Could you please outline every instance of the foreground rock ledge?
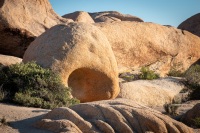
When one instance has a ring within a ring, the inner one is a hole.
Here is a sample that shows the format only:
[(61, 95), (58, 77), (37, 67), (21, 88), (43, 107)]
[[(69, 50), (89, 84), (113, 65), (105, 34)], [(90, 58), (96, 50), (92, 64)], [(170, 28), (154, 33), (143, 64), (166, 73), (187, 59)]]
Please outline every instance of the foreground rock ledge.
[(53, 110), (46, 115), (45, 115), (43, 119), (37, 123), (36, 122), (36, 127), (42, 128), (56, 132), (74, 132), (81, 133), (79, 132), (88, 133), (94, 133), (98, 132), (105, 133), (113, 133), (117, 132), (122, 133), (131, 133), (135, 132), (142, 133), (150, 131), (157, 133), (169, 133), (167, 132), (176, 133), (191, 133), (194, 131), (182, 123), (176, 121), (167, 116), (162, 114), (159, 112), (144, 106), (138, 104), (133, 101), (124, 99), (117, 99), (115, 100), (108, 100), (88, 103), (80, 104), (73, 106), (69, 108), (57, 108)]
[(52, 28), (36, 39), (28, 48), (23, 58), (23, 62), (35, 61), (42, 66), (46, 68), (50, 68), (61, 76), (63, 83), (72, 88), (72, 95), (77, 98), (82, 102), (83, 102), (112, 99), (116, 97), (119, 92), (118, 77), (118, 70), (116, 61), (113, 52), (109, 43), (107, 39), (101, 31), (93, 25), (84, 23), (71, 23), (67, 25), (58, 25)]

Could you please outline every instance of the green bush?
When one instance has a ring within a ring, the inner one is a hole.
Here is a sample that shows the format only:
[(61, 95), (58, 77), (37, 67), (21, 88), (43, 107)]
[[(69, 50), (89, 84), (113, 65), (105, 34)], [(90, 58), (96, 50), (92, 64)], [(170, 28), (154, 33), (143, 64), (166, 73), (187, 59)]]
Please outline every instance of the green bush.
[(12, 65), (7, 67), (1, 67), (0, 70), (0, 95), (1, 101), (8, 101), (16, 103), (24, 106), (28, 106), (46, 108), (53, 108), (61, 106), (69, 106), (73, 104), (75, 104), (79, 102), (77, 99), (71, 98), (71, 89), (63, 85), (59, 76), (51, 71), (50, 69), (45, 69), (41, 67), (34, 62), (28, 62), (30, 63), (22, 64), (24, 63)]
[(190, 89), (192, 89), (192, 93), (190, 95), (190, 99), (195, 100), (199, 100), (200, 98), (200, 65), (196, 64), (198, 65), (191, 66), (185, 73), (185, 76), (187, 84)]
[(177, 70), (173, 68), (169, 71), (168, 76), (179, 77), (183, 77), (184, 75), (184, 73), (179, 70)]
[(142, 67), (140, 71), (141, 73), (139, 77), (141, 79), (145, 79), (149, 80), (158, 79), (159, 77), (160, 76), (153, 71), (148, 68), (150, 67)]
[(194, 126), (198, 128), (200, 128), (200, 117), (195, 117), (197, 118), (193, 119), (194, 123)]

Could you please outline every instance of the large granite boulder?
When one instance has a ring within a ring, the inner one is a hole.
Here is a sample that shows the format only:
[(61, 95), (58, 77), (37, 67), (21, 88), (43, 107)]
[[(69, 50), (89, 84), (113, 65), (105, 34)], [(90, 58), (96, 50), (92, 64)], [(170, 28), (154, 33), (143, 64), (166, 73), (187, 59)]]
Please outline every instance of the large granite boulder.
[(194, 14), (196, 15), (192, 16), (181, 23), (178, 27), (179, 29), (186, 30), (200, 37), (200, 13), (197, 14)]
[(89, 13), (90, 15), (96, 23), (101, 22), (106, 22), (121, 21), (134, 21), (143, 22), (143, 20), (135, 16), (130, 15), (126, 14), (122, 14), (116, 11), (106, 11), (102, 12), (99, 12)]
[(179, 79), (168, 77), (170, 78), (164, 78), (152, 80), (138, 80), (130, 82), (120, 83), (120, 92), (118, 96), (120, 98), (124, 98), (132, 100), (137, 102), (143, 105), (150, 106), (162, 106), (167, 103), (172, 103), (176, 95), (178, 95), (180, 91), (184, 89), (185, 87), (186, 86), (182, 83), (181, 83)]
[(23, 55), (27, 47), (33, 40), (47, 29), (55, 25), (68, 22), (69, 20), (63, 18), (57, 15), (53, 10), (48, 0), (1, 0), (0, 5), (0, 54), (11, 55), (19, 57), (23, 57)]
[(45, 115), (42, 120), (36, 123), (36, 127), (42, 128), (56, 132), (73, 132), (81, 133), (79, 132), (88, 133), (113, 133), (117, 132), (122, 133), (134, 133), (132, 132), (143, 133), (151, 132), (158, 133), (169, 133), (167, 132), (176, 133), (193, 133), (193, 130), (182, 123), (174, 120), (167, 116), (157, 111), (136, 103), (136, 102), (130, 100), (122, 99), (116, 99), (114, 100), (110, 100), (94, 102), (87, 103), (81, 104), (76, 105), (69, 108), (65, 108), (65, 107), (53, 109), (53, 110)]
[(88, 13), (83, 11), (77, 11), (75, 12), (63, 15), (62, 17), (64, 18), (71, 19), (75, 22), (79, 22), (90, 23), (96, 23), (94, 21)]
[(23, 58), (23, 62), (35, 61), (43, 67), (50, 68), (61, 76), (63, 83), (72, 88), (72, 95), (77, 98), (82, 102), (95, 101), (95, 100), (110, 99), (114, 98), (118, 95), (119, 91), (118, 82), (118, 73), (117, 64), (113, 52), (109, 43), (107, 39), (101, 31), (93, 25), (84, 23), (71, 23), (67, 25), (58, 25), (52, 28), (37, 38), (28, 48)]
[(200, 103), (197, 103), (192, 109), (186, 112), (187, 113), (182, 116), (181, 121), (189, 126), (195, 126), (195, 120), (194, 122), (195, 118), (200, 118)]
[(155, 70), (163, 76), (167, 74), (172, 68), (177, 70), (184, 71), (192, 64), (197, 61), (200, 57), (200, 51), (199, 53), (200, 45), (200, 38), (186, 31), (179, 30), (173, 27), (168, 27), (157, 24), (152, 23), (136, 22), (131, 22), (121, 21), (123, 22), (101, 23), (95, 23), (94, 25), (98, 27), (106, 36), (111, 45), (115, 55), (118, 65), (120, 73), (140, 68), (142, 66), (150, 66), (151, 69)]
[(0, 64), (5, 65), (3, 66), (8, 66), (14, 64), (21, 63), (22, 61), (22, 59), (17, 57), (12, 56), (2, 55), (0, 53)]

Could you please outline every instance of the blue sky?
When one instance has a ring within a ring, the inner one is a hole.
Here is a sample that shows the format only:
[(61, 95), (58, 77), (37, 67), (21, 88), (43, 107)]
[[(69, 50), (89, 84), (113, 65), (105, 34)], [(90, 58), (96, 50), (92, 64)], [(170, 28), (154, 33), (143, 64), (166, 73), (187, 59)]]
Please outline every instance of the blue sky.
[(139, 17), (145, 21), (146, 22), (152, 22), (157, 23), (163, 25), (171, 25), (176, 27), (182, 22), (188, 18), (198, 13), (200, 13), (200, 0), (50, 0), (51, 5), (52, 4), (53, 8), (58, 14), (62, 16), (62, 15), (76, 11), (98, 12), (101, 11), (118, 11), (125, 14), (130, 14)]

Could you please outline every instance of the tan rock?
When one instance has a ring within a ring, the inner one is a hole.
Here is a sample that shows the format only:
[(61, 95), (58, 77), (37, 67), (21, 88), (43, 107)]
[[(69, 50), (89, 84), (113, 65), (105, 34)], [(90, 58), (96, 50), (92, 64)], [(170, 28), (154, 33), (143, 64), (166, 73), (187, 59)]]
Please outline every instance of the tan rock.
[(69, 20), (63, 18), (57, 15), (53, 10), (48, 0), (1, 0), (0, 5), (0, 52), (1, 54), (12, 55), (19, 57), (23, 57), (24, 52), (29, 44), (33, 41), (35, 37), (39, 36), (42, 33), (47, 29), (55, 25), (68, 22)]
[(200, 37), (200, 13), (197, 14), (194, 14), (196, 15), (192, 16), (181, 23), (178, 27), (179, 29), (186, 30)]
[(185, 113), (181, 119), (182, 122), (189, 126), (194, 126), (195, 124), (194, 119), (196, 118), (200, 118), (200, 103), (197, 103), (192, 109), (186, 112), (186, 115)]
[(178, 79), (172, 78), (168, 77), (170, 78), (165, 78), (153, 80), (138, 80), (130, 82), (122, 83), (120, 83), (120, 92), (118, 96), (120, 98), (124, 98), (132, 100), (137, 102), (143, 105), (150, 106), (162, 106), (167, 103), (172, 103), (173, 100), (176, 95), (185, 87), (182, 82), (181, 84)]
[(0, 64), (5, 65), (3, 66), (13, 65), (11, 64), (21, 63), (22, 61), (22, 59), (17, 57), (5, 55), (1, 55), (0, 53)]
[(134, 21), (143, 22), (143, 20), (135, 16), (130, 15), (126, 14), (122, 14), (116, 11), (106, 11), (102, 12), (99, 12), (89, 13), (90, 15), (96, 23), (101, 22), (106, 22), (121, 21)]
[[(145, 106), (139, 104), (131, 100), (123, 99), (116, 99), (114, 100), (109, 100), (80, 104), (73, 106), (69, 108), (57, 108), (53, 110), (46, 115), (45, 115), (43, 119), (48, 119), (48, 122), (63, 121), (63, 122), (67, 120), (71, 122), (79, 128), (82, 132), (87, 133), (94, 133), (98, 132), (109, 133), (121, 132), (130, 133), (137, 132), (141, 133), (143, 132), (166, 133), (170, 132), (177, 133), (193, 133), (193, 130), (182, 123), (174, 120), (167, 116), (155, 110), (149, 108)], [(50, 126), (43, 127), (47, 123), (42, 119), (36, 126), (40, 128), (50, 129)], [(57, 126), (56, 130), (63, 130), (63, 128)], [(41, 125), (41, 121), (43, 122)], [(76, 119), (79, 118), (79, 120)]]
[(23, 61), (26, 62), (34, 60), (35, 61), (42, 66), (46, 68), (50, 68), (54, 71), (60, 74), (61, 77), (64, 84), (68, 86), (72, 87), (72, 95), (79, 99), (83, 102), (99, 100), (106, 99), (112, 99), (116, 97), (119, 93), (117, 64), (113, 53), (110, 45), (103, 33), (97, 28), (90, 24), (82, 23), (71, 23), (67, 25), (58, 25), (52, 28), (42, 35), (35, 40), (28, 48), (23, 58)]
[(80, 22), (91, 23), (96, 23), (94, 21), (88, 13), (83, 11), (77, 11), (72, 13), (66, 14), (63, 16), (62, 17), (64, 18), (71, 19), (76, 22)]
[(39, 122), (35, 125), (33, 126), (40, 126), (40, 128), (47, 129), (54, 132), (59, 133), (82, 133), (79, 129), (75, 124), (68, 120), (54, 120), (54, 121), (47, 119), (43, 119), (43, 120)]
[(142, 66), (150, 66), (151, 69), (155, 70), (163, 76), (167, 74), (171, 68), (175, 68), (184, 71), (192, 64), (200, 58), (200, 51), (199, 53), (200, 45), (200, 38), (186, 31), (182, 31), (177, 29), (173, 27), (169, 27), (163, 26), (157, 24), (140, 22), (128, 22), (122, 21), (124, 22), (100, 23), (93, 24), (98, 27), (106, 36), (111, 45), (115, 55), (118, 65), (120, 73), (123, 72), (133, 70), (138, 68)]

